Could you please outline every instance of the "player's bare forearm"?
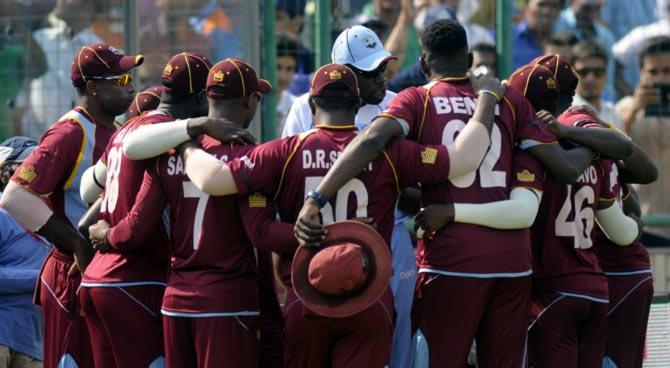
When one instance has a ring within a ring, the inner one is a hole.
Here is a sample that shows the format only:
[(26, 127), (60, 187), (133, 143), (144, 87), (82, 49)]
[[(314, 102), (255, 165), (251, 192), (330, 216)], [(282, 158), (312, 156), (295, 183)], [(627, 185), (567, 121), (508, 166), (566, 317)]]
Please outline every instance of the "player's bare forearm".
[(369, 163), (380, 155), (386, 145), (394, 138), (399, 137), (403, 134), (401, 126), (394, 120), (382, 117), (378, 118), (349, 144), (336, 161), (315, 191), (319, 193), (326, 198), (330, 198), (344, 185), (351, 179), (357, 176)]
[(563, 138), (569, 139), (581, 145), (586, 146), (599, 153), (610, 158), (622, 160), (629, 158), (634, 152), (633, 142), (627, 137), (615, 131), (608, 129), (600, 129), (573, 127), (562, 127)]
[(595, 156), (595, 152), (587, 147), (579, 147), (568, 150), (564, 149), (558, 144), (541, 144), (529, 148), (528, 151), (545, 166), (552, 176), (564, 184), (573, 184), (589, 165)]
[(638, 194), (633, 187), (629, 187), (630, 190), (629, 195), (623, 198), (623, 208), (624, 212), (628, 215), (632, 214), (637, 216), (641, 216), (641, 211)]
[(633, 142), (634, 152), (629, 158), (623, 160), (623, 164), (619, 166), (621, 178), (627, 183), (642, 184), (649, 184), (655, 182), (658, 178), (659, 173), (658, 168), (651, 158), (648, 155), (639, 145)]
[(477, 103), (471, 119), (480, 123), (486, 128), (489, 134), (491, 133), (494, 120), (495, 112), (495, 106), (498, 102), (496, 98), (492, 95), (487, 93), (482, 93), (478, 99), (477, 98)]
[(89, 227), (97, 222), (100, 217), (100, 211), (102, 202), (102, 198), (98, 198), (81, 218), (78, 224), (78, 229), (81, 234), (87, 239), (89, 238)]
[(45, 224), (36, 232), (40, 235), (63, 248), (67, 251), (73, 253), (78, 258), (78, 262), (80, 266), (80, 270), (83, 272), (93, 255), (93, 250), (88, 242), (79, 232), (63, 221), (52, 215)]

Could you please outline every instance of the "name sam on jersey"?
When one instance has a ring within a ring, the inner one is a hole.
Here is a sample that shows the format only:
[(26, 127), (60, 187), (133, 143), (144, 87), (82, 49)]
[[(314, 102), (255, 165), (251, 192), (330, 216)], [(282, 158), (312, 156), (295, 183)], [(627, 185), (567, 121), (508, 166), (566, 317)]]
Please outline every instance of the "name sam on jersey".
[[(341, 151), (332, 150), (328, 151), (322, 149), (318, 149), (310, 150), (306, 149), (302, 151), (302, 169), (330, 169), (341, 154)], [(372, 170), (372, 161), (367, 168), (368, 172)]]
[[(433, 101), (437, 114), (465, 114), (469, 116), (473, 115), (476, 105), (477, 99), (467, 96), (456, 96), (452, 97), (434, 96)], [(495, 116), (499, 116), (500, 112), (499, 105), (495, 104)]]
[[(185, 175), (184, 165), (181, 156), (177, 155), (173, 155), (175, 156), (170, 156), (167, 162), (167, 174), (171, 176), (176, 175)], [(225, 164), (229, 159), (228, 155), (222, 155), (218, 158), (217, 155), (212, 155)], [(249, 160), (247, 156), (245, 156), (240, 160), (244, 160), (246, 158), (247, 162)]]

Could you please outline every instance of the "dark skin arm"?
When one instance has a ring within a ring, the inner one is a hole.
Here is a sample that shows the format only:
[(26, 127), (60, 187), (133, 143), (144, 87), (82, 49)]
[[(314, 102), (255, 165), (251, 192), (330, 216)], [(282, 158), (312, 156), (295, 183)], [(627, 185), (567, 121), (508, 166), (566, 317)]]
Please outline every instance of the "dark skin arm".
[(608, 129), (598, 128), (585, 128), (564, 126), (556, 123), (557, 130), (555, 133), (559, 140), (567, 139), (584, 146), (588, 147), (605, 156), (614, 159), (625, 160), (633, 155), (634, 149), (631, 140), (616, 132)]
[(100, 216), (100, 212), (102, 201), (102, 196), (95, 201), (80, 220), (78, 226), (79, 231), (85, 238), (89, 238), (89, 226), (90, 226), (97, 222)]
[(36, 232), (50, 241), (59, 245), (68, 251), (73, 253), (76, 267), (71, 268), (68, 275), (73, 275), (77, 269), (82, 272), (85, 270), (93, 256), (93, 249), (85, 238), (76, 230), (53, 215), (48, 220), (46, 224)]
[[(547, 169), (556, 179), (565, 184), (573, 184), (589, 165), (595, 156), (595, 152), (586, 147), (578, 147), (573, 149), (567, 150), (563, 148), (558, 144), (541, 144), (529, 148), (528, 151), (544, 165)], [(551, 114), (543, 110), (537, 113), (538, 118), (545, 124), (549, 126), (553, 122), (557, 123)]]
[[(624, 213), (630, 216), (632, 214), (637, 216), (641, 216), (641, 211), (640, 207), (639, 200), (637, 193), (632, 187), (629, 187), (631, 193), (627, 197), (623, 199), (623, 205)], [(628, 184), (623, 184), (626, 185)]]

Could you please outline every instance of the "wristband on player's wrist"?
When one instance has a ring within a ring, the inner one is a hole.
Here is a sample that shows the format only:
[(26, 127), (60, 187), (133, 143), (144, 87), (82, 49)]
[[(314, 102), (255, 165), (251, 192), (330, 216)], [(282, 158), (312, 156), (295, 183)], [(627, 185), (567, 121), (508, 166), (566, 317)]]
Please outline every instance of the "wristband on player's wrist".
[(491, 90), (487, 89), (483, 89), (479, 91), (478, 90), (477, 94), (480, 98), (482, 94), (489, 94), (495, 98), (496, 98), (496, 101), (500, 101), (501, 99), (501, 97), (495, 92)]
[(328, 200), (323, 196), (319, 193), (315, 191), (309, 191), (306, 198), (311, 198), (315, 200), (318, 204), (320, 208), (323, 208), (328, 202)]

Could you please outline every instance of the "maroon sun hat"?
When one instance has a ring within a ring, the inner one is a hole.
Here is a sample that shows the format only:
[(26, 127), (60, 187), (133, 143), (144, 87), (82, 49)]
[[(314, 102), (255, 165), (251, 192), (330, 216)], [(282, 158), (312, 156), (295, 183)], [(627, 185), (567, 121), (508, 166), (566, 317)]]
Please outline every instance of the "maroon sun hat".
[[(360, 93), (357, 79), (353, 71), (347, 66), (340, 64), (331, 63), (323, 66), (315, 72), (311, 82), (310, 96), (317, 97), (349, 98), (354, 97), (358, 97)], [(342, 84), (346, 89), (339, 91), (323, 91), (327, 87), (334, 84)]]
[(341, 221), (326, 226), (328, 233), (326, 239), (316, 248), (299, 247), (294, 256), (292, 266), (292, 283), (296, 294), (307, 309), (325, 317), (340, 318), (351, 316), (368, 308), (381, 298), (389, 285), (391, 274), (391, 255), (389, 247), (376, 230), (365, 224), (355, 221)]
[(259, 78), (254, 68), (245, 61), (238, 58), (229, 58), (216, 63), (211, 69), (207, 78), (206, 88), (208, 97), (217, 100), (227, 100), (240, 98), (249, 96), (254, 93), (266, 94), (272, 91), (272, 85), (266, 80)]
[(510, 77), (508, 81), (508, 85), (516, 89), (528, 99), (534, 107), (543, 106), (547, 106), (558, 100), (559, 96), (557, 83), (552, 72), (539, 64), (527, 64), (517, 69)]
[(201, 91), (205, 88), (208, 73), (212, 65), (208, 58), (201, 54), (196, 52), (181, 52), (170, 58), (163, 71), (161, 79), (161, 83), (164, 87), (164, 92), (173, 95), (191, 94)]
[(140, 115), (146, 111), (154, 110), (158, 107), (160, 103), (161, 97), (164, 91), (164, 86), (152, 86), (137, 94), (129, 107), (128, 112), (128, 119), (133, 118)]
[(144, 57), (141, 55), (125, 55), (115, 48), (107, 44), (94, 44), (84, 46), (78, 51), (73, 60), (71, 67), (71, 76), (72, 84), (76, 87), (83, 87), (87, 80), (102, 77), (122, 75), (127, 73), (144, 62)]
[(550, 70), (558, 84), (558, 88), (559, 92), (570, 95), (574, 95), (578, 82), (578, 77), (571, 64), (559, 55), (557, 54), (551, 54), (538, 57), (532, 60), (529, 64), (539, 64)]

